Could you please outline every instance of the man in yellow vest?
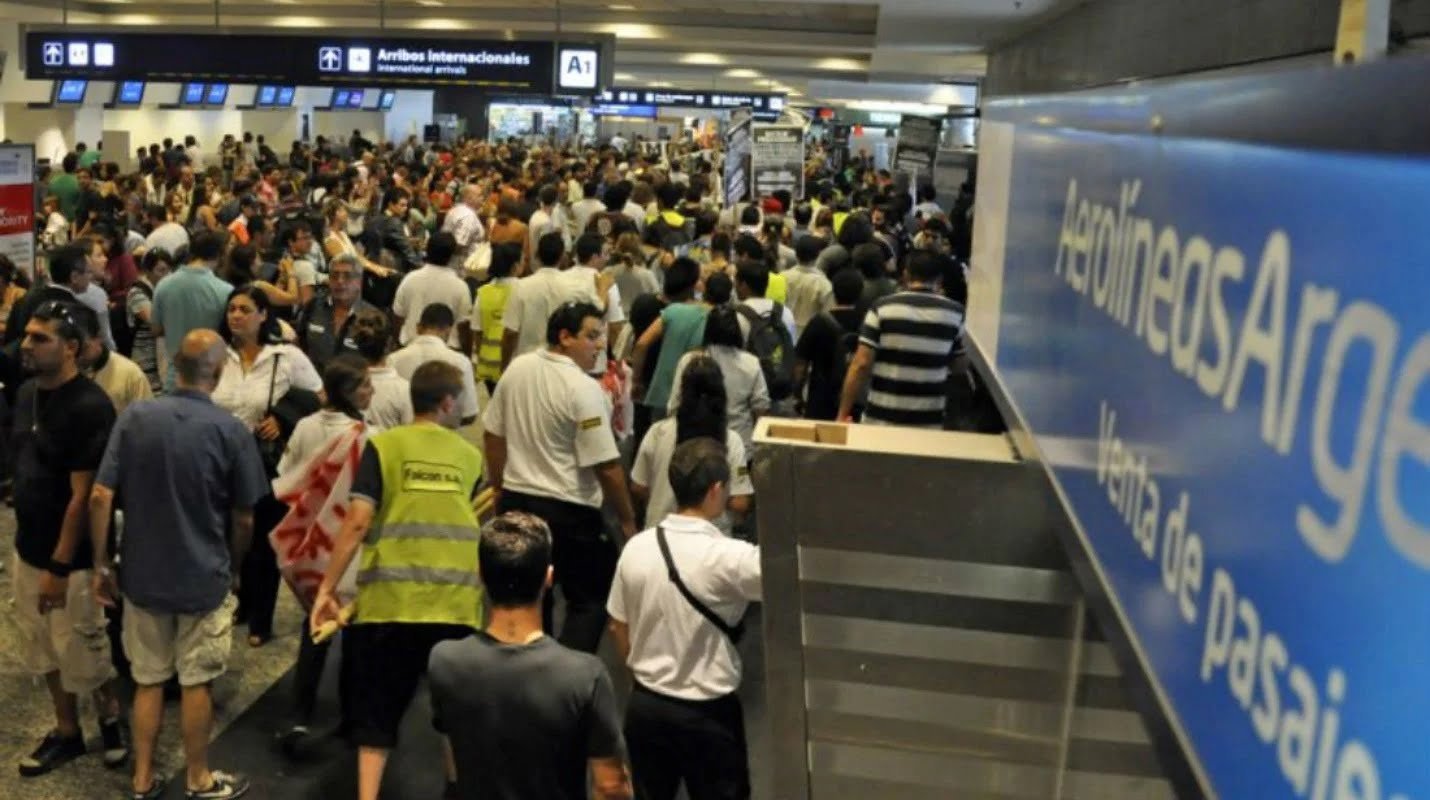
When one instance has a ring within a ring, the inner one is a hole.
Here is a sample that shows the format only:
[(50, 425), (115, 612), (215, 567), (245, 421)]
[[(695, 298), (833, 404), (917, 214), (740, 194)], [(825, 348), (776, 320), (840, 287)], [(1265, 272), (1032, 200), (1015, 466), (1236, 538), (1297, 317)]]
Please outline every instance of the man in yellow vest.
[(504, 331), (504, 312), (518, 279), (513, 273), (521, 259), (520, 246), (505, 244), (494, 246), (489, 272), (491, 280), (478, 289), (472, 313), (472, 328), (480, 332), (476, 378), (485, 383), (489, 394), (494, 391), (496, 382), (502, 375), (502, 342)]
[(334, 591), (361, 545), (356, 608), (342, 645), (349, 678), (345, 716), (349, 735), (358, 749), (359, 800), (376, 800), (388, 754), (396, 742), (399, 724), (426, 670), (430, 649), (440, 641), (467, 637), (481, 626), (482, 592), (478, 571), (479, 524), (470, 504), (482, 472), (482, 456), (457, 433), (463, 384), (461, 372), (449, 363), (434, 361), (420, 366), (410, 379), (414, 422), (374, 436), (366, 446), (351, 492), (350, 508), (310, 614), (312, 631), (342, 617)]

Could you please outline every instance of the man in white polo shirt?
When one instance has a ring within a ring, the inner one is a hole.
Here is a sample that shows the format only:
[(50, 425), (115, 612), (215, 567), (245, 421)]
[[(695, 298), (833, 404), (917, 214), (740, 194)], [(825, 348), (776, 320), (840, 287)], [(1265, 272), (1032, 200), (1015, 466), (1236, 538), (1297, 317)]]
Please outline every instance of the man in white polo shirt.
[(462, 347), (464, 338), (469, 335), (467, 319), (471, 315), (472, 291), (455, 270), (448, 266), (457, 247), (455, 238), (449, 233), (442, 231), (432, 235), (427, 246), (425, 265), (404, 276), (396, 292), (392, 307), (393, 313), (400, 324), (399, 343), (405, 345), (417, 336), (418, 317), (427, 306), (433, 303), (441, 303), (451, 308), (455, 319), (462, 321), (458, 327), (449, 333), (448, 342), (452, 347)]
[(683, 782), (689, 797), (746, 800), (751, 794), (742, 706), (737, 695), (743, 668), (736, 646), (748, 604), (762, 599), (759, 548), (723, 535), (713, 524), (726, 507), (731, 476), (725, 448), (713, 439), (700, 436), (678, 445), (670, 462), (669, 477), (678, 510), (628, 542), (621, 555), (607, 605), (614, 644), (635, 677), (624, 729), (638, 797), (648, 800), (674, 800)]
[[(566, 617), (557, 639), (565, 646), (595, 653), (606, 622), (604, 607), (616, 561), (616, 549), (606, 532), (601, 510), (604, 499), (610, 501), (626, 537), (635, 533), (635, 518), (619, 454), (610, 425), (611, 408), (606, 394), (589, 374), (606, 343), (601, 309), (588, 302), (570, 302), (556, 308), (546, 325), (547, 348), (515, 358), (499, 381), (483, 417), (488, 477), (497, 494), (497, 512), (526, 511), (543, 519), (554, 533), (553, 564), (566, 604)], [(551, 629), (552, 606), (549, 600), (543, 605), (547, 630)]]
[(430, 361), (442, 361), (452, 364), (462, 374), (463, 392), (458, 402), (463, 427), (475, 422), (479, 412), (477, 391), (471, 360), (449, 347), (447, 342), (455, 321), (451, 308), (444, 303), (432, 303), (423, 309), (417, 325), (417, 336), (404, 347), (388, 356), (387, 363), (402, 378), (410, 381), (412, 376), (421, 365)]
[[(591, 276), (587, 270), (576, 276), (561, 267), (566, 253), (565, 243), (560, 234), (550, 233), (541, 237), (537, 245), (536, 258), (540, 266), (533, 274), (521, 278), (513, 289), (503, 316), (504, 327), (502, 353), (504, 369), (517, 357), (543, 348), (547, 325), (553, 312), (564, 303), (574, 301), (591, 301), (604, 316), (609, 292), (614, 283), (614, 276), (598, 274)], [(604, 358), (597, 358), (598, 364), (604, 372)]]

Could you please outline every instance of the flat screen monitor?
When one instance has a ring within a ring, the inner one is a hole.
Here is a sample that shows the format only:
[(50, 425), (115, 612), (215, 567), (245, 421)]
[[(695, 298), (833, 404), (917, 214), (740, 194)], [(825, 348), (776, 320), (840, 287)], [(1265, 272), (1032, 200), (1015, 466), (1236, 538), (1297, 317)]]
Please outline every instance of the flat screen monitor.
[(116, 84), (115, 96), (113, 101), (115, 105), (124, 105), (137, 106), (142, 102), (146, 85), (144, 81), (124, 81)]
[(193, 106), (202, 105), (205, 97), (206, 86), (202, 83), (187, 83), (182, 85), (180, 96), (180, 104), (186, 106)]
[(347, 108), (351, 109), (361, 109), (364, 102), (365, 90), (356, 89), (351, 91), (351, 93), (348, 98)]
[(272, 86), (260, 86), (257, 91), (255, 98), (254, 104), (259, 107), (270, 107), (275, 105), (277, 95), (278, 87)]
[(224, 83), (208, 84), (205, 99), (205, 105), (216, 106), (221, 106), (225, 104), (228, 90), (228, 84)]
[(391, 110), (394, 106), (396, 94), (396, 90), (385, 90), (380, 94), (379, 109), (385, 111)]
[(279, 107), (290, 107), (293, 102), (295, 94), (295, 87), (287, 86), (278, 88), (277, 96), (274, 104)]
[(54, 104), (82, 104), (86, 93), (88, 81), (84, 80), (69, 79), (56, 82), (54, 92)]
[(352, 93), (351, 90), (343, 89), (335, 89), (331, 97), (330, 107), (336, 109), (341, 109), (347, 107)]

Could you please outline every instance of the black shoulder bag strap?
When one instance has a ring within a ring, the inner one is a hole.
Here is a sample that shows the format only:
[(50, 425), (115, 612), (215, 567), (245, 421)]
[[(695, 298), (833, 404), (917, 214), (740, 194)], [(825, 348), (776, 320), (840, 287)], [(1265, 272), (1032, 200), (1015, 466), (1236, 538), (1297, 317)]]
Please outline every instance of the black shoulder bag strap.
[(731, 626), (723, 619), (695, 596), (684, 583), (674, 563), (663, 527), (658, 525), (656, 532), (658, 544), (666, 566), (670, 580), (689, 604), (734, 643), (738, 643), (745, 632), (743, 618), (737, 625)]

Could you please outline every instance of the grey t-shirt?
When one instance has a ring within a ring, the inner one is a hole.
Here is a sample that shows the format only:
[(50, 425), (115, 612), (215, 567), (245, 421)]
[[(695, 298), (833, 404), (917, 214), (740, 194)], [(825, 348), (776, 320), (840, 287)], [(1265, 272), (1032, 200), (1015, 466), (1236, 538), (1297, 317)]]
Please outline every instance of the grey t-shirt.
[(270, 490), (253, 434), (236, 417), (193, 390), (180, 390), (157, 400), (133, 404), (118, 418), (94, 480), (117, 493), (117, 507), (123, 509), (125, 525), (120, 547), (119, 587), (128, 601), (154, 613), (204, 614), (220, 606), (229, 591), (233, 570), (227, 536), (230, 513), (236, 509), (249, 509)]
[(587, 759), (619, 757), (624, 754), (620, 715), (608, 673), (597, 657), (569, 649), (547, 635), (528, 645), (503, 644), (481, 631), (464, 639), (442, 642), (433, 648), (428, 666), (435, 726), (449, 737), (457, 765), (459, 796), (465, 800), (584, 800), (587, 796)]

